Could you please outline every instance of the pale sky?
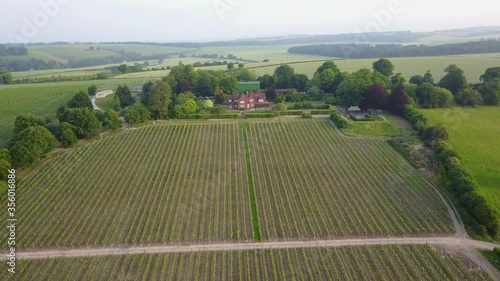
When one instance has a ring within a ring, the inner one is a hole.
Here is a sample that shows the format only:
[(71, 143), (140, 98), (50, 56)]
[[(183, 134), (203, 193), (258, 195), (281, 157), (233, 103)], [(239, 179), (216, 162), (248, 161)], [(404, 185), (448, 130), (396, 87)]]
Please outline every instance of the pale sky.
[(0, 0), (0, 42), (6, 43), (21, 42), (44, 42), (65, 41), (94, 42), (117, 41), (152, 41), (159, 42), (202, 41), (288, 35), (293, 34), (330, 34), (372, 31), (429, 31), (480, 26), (500, 26), (499, 3), (495, 0), (458, 1), (442, 0), (350, 0), (344, 1), (322, 0), (295, 1), (291, 0), (182, 0), (178, 1), (162, 0)]

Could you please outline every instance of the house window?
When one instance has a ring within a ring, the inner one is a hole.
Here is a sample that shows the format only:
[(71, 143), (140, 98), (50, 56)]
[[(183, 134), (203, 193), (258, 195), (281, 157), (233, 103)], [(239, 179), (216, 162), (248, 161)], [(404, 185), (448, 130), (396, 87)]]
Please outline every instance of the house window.
[(233, 108), (232, 105), (227, 106), (230, 108), (228, 109), (232, 109)]
[(241, 102), (240, 100), (240, 104), (244, 104), (246, 102), (242, 100)]
[(265, 101), (263, 99), (259, 99), (259, 103), (261, 103)]
[(230, 103), (233, 101), (230, 99), (227, 101)]
[(255, 101), (252, 99), (250, 99), (250, 102), (253, 103)]

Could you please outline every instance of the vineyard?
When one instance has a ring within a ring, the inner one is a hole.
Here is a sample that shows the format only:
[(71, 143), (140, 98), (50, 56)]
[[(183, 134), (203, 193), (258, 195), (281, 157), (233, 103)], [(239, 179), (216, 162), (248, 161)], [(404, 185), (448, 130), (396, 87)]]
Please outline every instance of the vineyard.
[(474, 280), (495, 280), (488, 272), (447, 252), (444, 252), (429, 245), (381, 245), (376, 246), (353, 246), (334, 248), (304, 248), (255, 250), (212, 252), (202, 252), (108, 256), (33, 260), (23, 260), (19, 262), (19, 271), (11, 280), (216, 280), (457, 280), (461, 281)]
[(22, 248), (48, 247), (71, 247), (130, 244), (187, 243), (206, 242), (239, 241), (251, 240), (252, 236), (242, 143), (237, 123), (199, 124), (156, 126), (131, 131), (93, 143), (55, 158), (19, 186), (18, 201), (23, 203), (19, 208), (19, 242)]
[[(91, 143), (55, 157), (40, 167), (31, 175), (19, 184), (17, 201), (24, 202), (18, 206), (19, 244), (22, 249), (97, 247), (101, 246), (178, 244), (296, 240), (404, 236), (442, 236), (454, 233), (452, 222), (446, 208), (432, 188), (418, 173), (383, 141), (375, 139), (354, 139), (341, 136), (327, 120), (284, 120), (241, 123), (235, 121), (199, 122), (175, 122), (132, 130)], [(3, 197), (0, 204), (8, 204)]]
[(257, 198), (259, 218), (261, 226), (262, 240), (287, 239), (335, 239), (349, 237), (359, 237), (415, 235), (445, 235), (453, 233), (454, 229), (446, 208), (430, 185), (422, 177), (417, 170), (412, 167), (382, 140), (349, 138), (341, 136), (327, 120), (295, 120), (291, 121), (259, 122), (251, 124), (249, 135)]

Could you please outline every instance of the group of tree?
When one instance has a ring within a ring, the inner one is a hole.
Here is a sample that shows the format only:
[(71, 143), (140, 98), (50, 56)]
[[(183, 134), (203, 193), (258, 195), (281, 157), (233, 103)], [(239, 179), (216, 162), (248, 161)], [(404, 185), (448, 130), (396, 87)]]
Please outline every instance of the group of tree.
[(383, 44), (374, 46), (367, 44), (336, 44), (330, 45), (326, 44), (318, 45), (310, 45), (298, 46), (288, 49), (288, 53), (301, 54), (318, 55), (343, 58), (369, 58), (392, 57), (438, 56), (469, 54), (494, 53), (500, 52), (500, 40), (487, 40), (481, 41), (462, 43), (448, 44), (432, 46), (424, 45)]
[(9, 71), (5, 70), (0, 70), (0, 84), (11, 84), (13, 82), (12, 75)]
[(66, 105), (59, 108), (55, 114), (48, 115), (43, 119), (32, 114), (25, 114), (18, 116), (15, 120), (13, 133), (14, 135), (7, 145), (10, 158), (6, 160), (4, 156), (0, 160), (0, 166), (7, 166), (6, 162), (15, 167), (26, 167), (34, 164), (43, 156), (55, 148), (59, 142), (63, 147), (71, 147), (80, 139), (97, 137), (101, 132), (102, 128), (114, 130), (122, 127), (122, 123), (117, 113), (112, 110), (103, 111), (93, 110), (93, 106), (87, 93), (80, 91), (68, 101)]
[(0, 44), (0, 57), (3, 56), (21, 56), (28, 55), (28, 50), (25, 46), (21, 45), (13, 45), (7, 46), (9, 45)]
[(420, 106), (426, 108), (445, 107), (449, 107), (455, 104), (463, 106), (468, 106), (475, 107), (481, 104), (488, 105), (497, 105), (500, 97), (500, 67), (496, 67), (488, 68), (480, 78), (483, 83), (473, 84), (468, 83), (464, 74), (463, 70), (455, 65), (450, 65), (445, 70), (446, 74), (436, 85), (429, 71), (423, 76), (419, 75), (411, 76), (410, 83), (416, 86), (408, 86), (409, 92), (413, 93), (412, 97), (417, 101)]

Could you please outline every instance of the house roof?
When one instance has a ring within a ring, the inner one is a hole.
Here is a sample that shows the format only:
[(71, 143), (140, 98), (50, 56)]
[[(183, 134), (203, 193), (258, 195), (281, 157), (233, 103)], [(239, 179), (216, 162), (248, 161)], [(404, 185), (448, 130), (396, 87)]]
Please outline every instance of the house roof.
[(357, 106), (352, 106), (347, 110), (350, 111), (361, 111), (361, 109)]

